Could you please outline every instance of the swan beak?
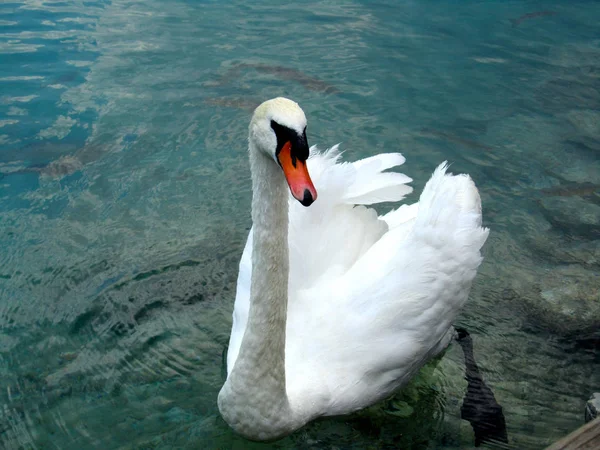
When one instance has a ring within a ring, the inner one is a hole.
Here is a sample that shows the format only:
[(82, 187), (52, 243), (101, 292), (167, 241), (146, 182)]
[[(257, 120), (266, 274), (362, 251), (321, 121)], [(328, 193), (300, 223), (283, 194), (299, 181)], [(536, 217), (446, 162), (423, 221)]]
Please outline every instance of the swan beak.
[(317, 192), (312, 182), (306, 166), (306, 161), (299, 160), (292, 152), (292, 146), (290, 142), (286, 142), (281, 149), (277, 156), (279, 163), (283, 170), (284, 174), (293, 196), (297, 200), (303, 205), (307, 207), (311, 205), (317, 198)]

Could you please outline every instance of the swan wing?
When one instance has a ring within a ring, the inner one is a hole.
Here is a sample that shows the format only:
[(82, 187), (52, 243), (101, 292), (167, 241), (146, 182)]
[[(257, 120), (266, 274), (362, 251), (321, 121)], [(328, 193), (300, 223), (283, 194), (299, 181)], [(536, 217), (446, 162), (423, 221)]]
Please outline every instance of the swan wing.
[(461, 307), (466, 302), (472, 281), (481, 262), (480, 250), (488, 235), (488, 230), (481, 227), (481, 211), (479, 195), (471, 179), (464, 175), (453, 176), (446, 173), (446, 165), (442, 164), (434, 173), (421, 195), (418, 207), (404, 207), (383, 217), (393, 225), (344, 273), (309, 289), (298, 291), (289, 303), (288, 318), (289, 344), (286, 348), (286, 370), (289, 375), (290, 396), (296, 403), (298, 409), (312, 409), (326, 415), (344, 414), (370, 405), (386, 397), (409, 380), (428, 360), (445, 348), (451, 336), (451, 325)]
[(400, 153), (381, 154), (350, 163), (341, 162), (338, 145), (323, 153), (319, 153), (314, 147), (309, 162), (309, 169), (318, 193), (318, 200), (308, 209), (291, 198), (289, 207), (290, 293), (318, 284), (322, 280), (331, 280), (348, 270), (388, 229), (387, 221), (378, 219), (376, 211), (363, 205), (385, 202), (398, 202), (413, 190), (406, 184), (413, 180), (401, 173), (385, 171), (402, 164), (406, 161)]

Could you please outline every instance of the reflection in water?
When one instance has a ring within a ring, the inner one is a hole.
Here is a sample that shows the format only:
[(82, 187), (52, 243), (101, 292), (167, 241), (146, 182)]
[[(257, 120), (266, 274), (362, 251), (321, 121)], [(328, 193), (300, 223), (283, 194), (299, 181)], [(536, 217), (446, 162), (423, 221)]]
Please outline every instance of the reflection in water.
[(464, 352), (465, 372), (465, 378), (468, 383), (467, 390), (461, 408), (461, 417), (471, 423), (475, 436), (475, 446), (479, 446), (485, 442), (495, 442), (508, 443), (506, 424), (502, 408), (496, 400), (492, 391), (486, 384), (481, 375), (473, 354), (473, 343), (470, 335), (464, 328), (457, 328), (457, 340)]

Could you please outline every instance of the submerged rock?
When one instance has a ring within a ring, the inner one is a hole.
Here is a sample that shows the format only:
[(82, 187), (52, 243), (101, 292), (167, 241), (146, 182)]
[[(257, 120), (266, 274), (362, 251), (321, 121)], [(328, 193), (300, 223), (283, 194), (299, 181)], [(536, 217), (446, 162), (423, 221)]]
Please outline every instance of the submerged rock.
[(595, 140), (600, 140), (600, 111), (585, 109), (578, 110), (572, 110), (565, 114), (568, 120), (577, 130), (581, 134)]
[(597, 194), (600, 195), (600, 184), (584, 182), (582, 183), (572, 183), (565, 185), (560, 185), (542, 189), (538, 192), (544, 196), (555, 197), (557, 196), (562, 197), (592, 197)]
[(600, 410), (600, 393), (593, 393), (589, 400), (587, 401), (585, 411), (585, 421), (586, 423), (591, 421), (598, 417), (598, 413)]
[(44, 167), (39, 170), (41, 175), (46, 176), (53, 178), (60, 178), (64, 176), (69, 175), (81, 169), (83, 165), (79, 159), (73, 156), (67, 155), (68, 156), (63, 156)]
[(570, 265), (555, 268), (550, 270), (541, 278), (538, 286), (539, 292), (539, 297), (530, 300), (536, 311), (536, 318), (542, 322), (553, 331), (563, 335), (571, 336), (578, 339), (589, 339), (600, 330), (600, 278), (597, 271), (585, 269), (577, 265)]
[(600, 149), (600, 111), (585, 109), (581, 110), (572, 110), (566, 113), (566, 118), (572, 125), (577, 132), (569, 138), (569, 140), (585, 147), (594, 157)]
[(526, 236), (526, 243), (536, 255), (550, 261), (554, 264), (580, 264), (587, 268), (600, 268), (600, 240), (566, 240), (556, 233), (552, 234), (548, 233), (540, 233)]
[(541, 207), (541, 211), (545, 218), (557, 229), (568, 235), (574, 235), (591, 240), (600, 238), (600, 206), (580, 197), (573, 196), (571, 197), (550, 197), (541, 199), (539, 203)]

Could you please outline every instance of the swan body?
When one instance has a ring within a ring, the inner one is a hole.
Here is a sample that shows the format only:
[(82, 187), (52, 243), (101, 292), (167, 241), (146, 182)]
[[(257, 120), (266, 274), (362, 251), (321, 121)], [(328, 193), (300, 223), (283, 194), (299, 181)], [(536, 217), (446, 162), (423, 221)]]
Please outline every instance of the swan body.
[[(453, 334), (452, 323), (467, 297), (481, 259), (480, 251), (489, 233), (481, 225), (481, 207), (478, 191), (468, 175), (448, 175), (446, 163), (437, 167), (416, 204), (402, 206), (382, 216), (364, 205), (400, 200), (412, 190), (408, 176), (386, 170), (404, 164), (404, 157), (398, 153), (381, 154), (351, 163), (342, 163), (337, 146), (322, 153), (306, 145), (306, 118), (297, 103), (279, 97), (257, 107), (250, 125), (249, 151), (253, 185), (252, 227), (241, 259), (227, 362), (228, 377), (218, 396), (219, 412), (235, 431), (251, 440), (271, 440), (287, 435), (317, 417), (351, 413), (382, 400), (407, 383), (422, 366), (447, 346)], [(296, 165), (281, 163), (288, 148)], [(292, 171), (306, 168), (311, 177), (297, 175)]]

